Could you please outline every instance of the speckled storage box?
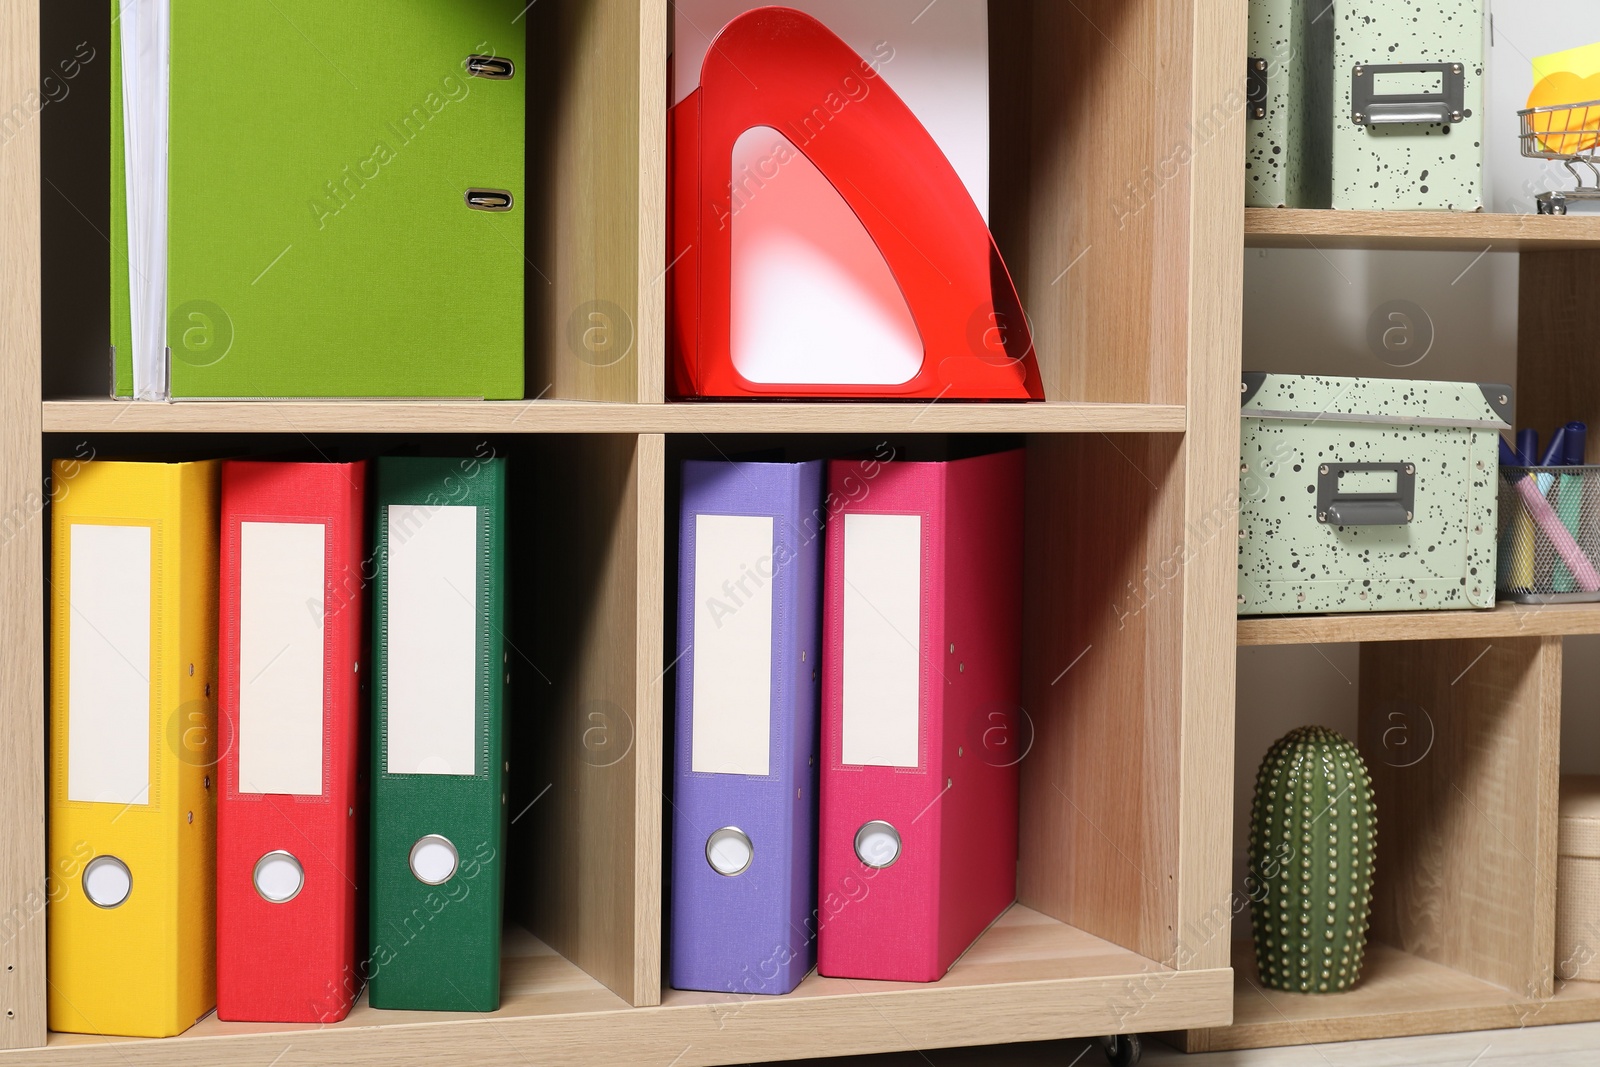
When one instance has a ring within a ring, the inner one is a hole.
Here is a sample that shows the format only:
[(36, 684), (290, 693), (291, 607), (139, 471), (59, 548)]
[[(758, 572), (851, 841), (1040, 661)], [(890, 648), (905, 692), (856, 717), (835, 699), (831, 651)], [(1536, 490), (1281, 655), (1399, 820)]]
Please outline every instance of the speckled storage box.
[(1514, 403), (1510, 388), (1502, 385), (1246, 373), (1242, 383), (1238, 593), (1239, 614), (1302, 613), (1492, 607), (1496, 588), (1497, 432), (1509, 428)]
[(1555, 978), (1562, 980), (1600, 981), (1600, 775), (1563, 775), (1560, 784), (1558, 851)]
[(1248, 207), (1328, 208), (1331, 196), (1331, 105), (1334, 13), (1327, 0), (1250, 0), (1248, 25), (1249, 51), (1247, 78), (1249, 93), (1246, 121), (1246, 187)]
[(1482, 184), (1485, 32), (1483, 0), (1340, 0), (1335, 4), (1336, 40), (1333, 80), (1333, 207), (1349, 209), (1419, 209), (1482, 210)]

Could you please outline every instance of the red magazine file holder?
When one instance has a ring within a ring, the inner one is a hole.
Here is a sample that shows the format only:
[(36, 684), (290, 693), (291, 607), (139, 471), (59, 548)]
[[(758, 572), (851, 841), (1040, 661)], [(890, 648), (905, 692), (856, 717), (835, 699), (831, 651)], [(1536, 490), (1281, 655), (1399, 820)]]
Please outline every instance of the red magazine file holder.
[[(748, 397), (753, 396), (1044, 399), (1031, 336), (1017, 292), (987, 226), (955, 170), (914, 114), (867, 62), (818, 20), (793, 9), (766, 6), (737, 16), (722, 29), (706, 52), (698, 88), (669, 110), (670, 291), (673, 394), (682, 397)], [(731, 205), (733, 148), (740, 135), (755, 126), (776, 127), (818, 169), (858, 218), (898, 283), (923, 344), (923, 361), (915, 376), (900, 385), (752, 383), (737, 372), (731, 354)]]

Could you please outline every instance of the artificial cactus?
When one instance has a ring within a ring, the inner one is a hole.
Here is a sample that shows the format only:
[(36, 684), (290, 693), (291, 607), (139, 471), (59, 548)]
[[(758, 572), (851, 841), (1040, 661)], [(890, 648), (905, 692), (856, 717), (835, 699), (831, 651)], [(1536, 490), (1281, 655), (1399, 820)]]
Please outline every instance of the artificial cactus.
[(1371, 779), (1362, 757), (1350, 740), (1321, 726), (1297, 727), (1274, 744), (1264, 758), (1257, 774), (1250, 834), (1252, 919), (1259, 978), (1266, 986), (1290, 992), (1329, 993), (1351, 989), (1360, 977), (1369, 923), (1377, 822)]

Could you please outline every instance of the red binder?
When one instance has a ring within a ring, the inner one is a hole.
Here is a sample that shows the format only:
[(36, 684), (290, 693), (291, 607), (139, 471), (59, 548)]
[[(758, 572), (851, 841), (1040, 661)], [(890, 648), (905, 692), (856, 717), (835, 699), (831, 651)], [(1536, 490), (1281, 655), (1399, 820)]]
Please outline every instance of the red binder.
[[(698, 88), (669, 110), (669, 334), (673, 394), (682, 397), (804, 396), (1043, 400), (1044, 394), (1029, 327), (1015, 287), (990, 231), (954, 169), (919, 120), (870, 65), (817, 19), (792, 9), (770, 5), (743, 13), (724, 26), (705, 55)], [(732, 248), (728, 219), (734, 145), (740, 135), (757, 126), (771, 126), (789, 137), (854, 211), (898, 282), (925, 348), (922, 366), (912, 379), (897, 385), (758, 384), (740, 376), (730, 355)], [(851, 98), (849, 107), (839, 105), (841, 90)]]
[(827, 525), (819, 862), (819, 972), (829, 977), (934, 982), (1015, 898), (1019, 759), (1027, 728), (1020, 709), (1023, 453), (1014, 451), (943, 463), (831, 462), (829, 500), (845, 502)]
[(228, 462), (223, 468), (221, 496), (220, 745), (217, 856), (217, 1014), (223, 1021), (330, 1022), (346, 1017), (361, 984), (357, 969), (358, 827), (364, 814), (358, 796), (359, 709), (364, 591), (362, 577), (365, 464)]

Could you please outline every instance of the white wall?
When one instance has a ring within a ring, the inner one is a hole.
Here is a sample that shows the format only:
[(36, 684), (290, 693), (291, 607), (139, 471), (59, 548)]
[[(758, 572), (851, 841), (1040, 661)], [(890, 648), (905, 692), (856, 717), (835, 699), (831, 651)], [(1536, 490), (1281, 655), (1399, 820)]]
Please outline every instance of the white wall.
[(1563, 773), (1600, 774), (1600, 635), (1565, 638), (1563, 654), (1564, 674), (1562, 696), (1561, 764)]
[[(1442, 380), (1514, 381), (1518, 270), (1516, 254), (1381, 252), (1303, 249), (1250, 249), (1245, 252), (1245, 324), (1242, 361), (1245, 370)], [(1378, 312), (1396, 299), (1412, 302), (1427, 318), (1416, 318), (1418, 344), (1427, 321), (1432, 323), (1432, 342), (1425, 352), (1407, 353), (1391, 332), (1392, 349), (1373, 344), (1368, 333), (1377, 315), (1385, 333), (1396, 323)]]
[[(1536, 57), (1600, 41), (1600, 5), (1593, 0), (1490, 0), (1490, 60), (1485, 131), (1487, 151), (1485, 163), (1486, 204), (1492, 211), (1522, 213), (1534, 212), (1534, 195), (1548, 189), (1572, 189), (1574, 181), (1561, 162), (1523, 158), (1517, 146), (1519, 122), (1516, 112), (1526, 106), (1532, 83), (1532, 60)], [(1600, 204), (1573, 204), (1571, 212), (1600, 210)], [(1586, 180), (1592, 185), (1596, 178), (1585, 169)]]
[[(1321, 724), (1354, 740), (1357, 726), (1358, 645), (1343, 645), (1246, 647), (1237, 650), (1237, 695), (1233, 879), (1234, 890), (1242, 892), (1248, 865), (1248, 828), (1257, 767), (1274, 741), (1298, 725)], [(1233, 937), (1249, 937), (1249, 912), (1241, 910)]]

